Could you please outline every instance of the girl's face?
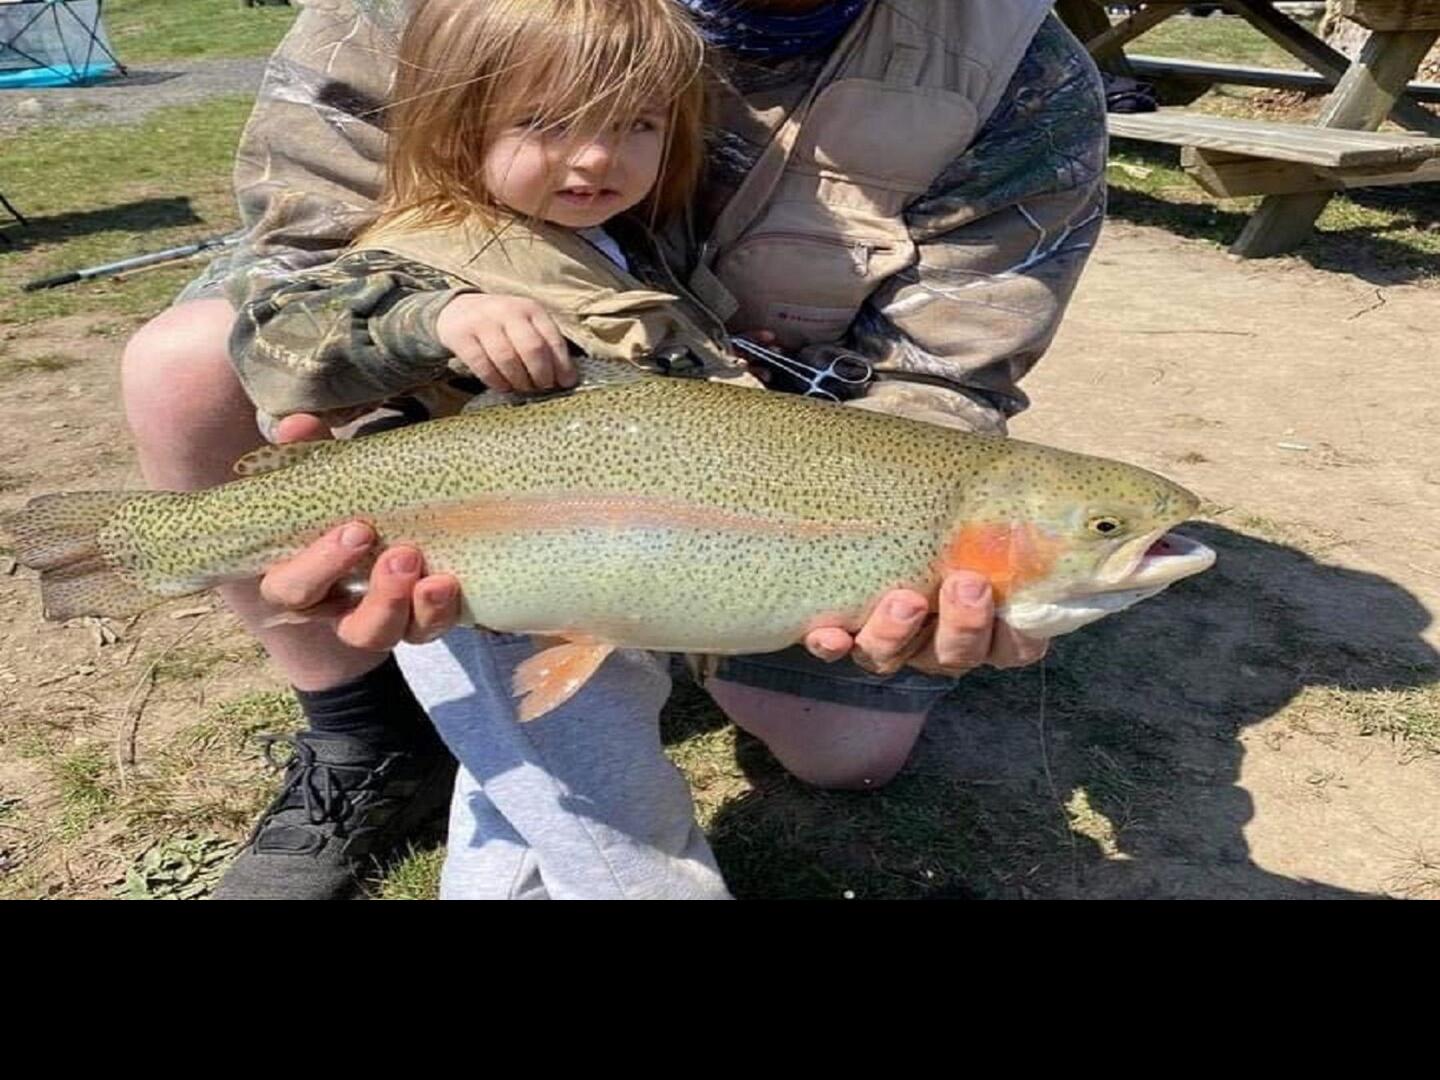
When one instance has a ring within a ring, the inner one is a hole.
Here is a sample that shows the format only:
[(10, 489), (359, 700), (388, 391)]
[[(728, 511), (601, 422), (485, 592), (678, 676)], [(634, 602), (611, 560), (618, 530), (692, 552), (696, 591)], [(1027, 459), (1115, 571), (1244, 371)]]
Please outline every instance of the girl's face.
[(641, 202), (656, 184), (665, 148), (665, 113), (656, 109), (645, 112), (627, 125), (614, 124), (601, 133), (584, 135), (556, 126), (539, 128), (523, 122), (502, 131), (483, 160), (486, 185), (493, 198), (518, 214), (569, 228), (585, 228), (598, 225)]

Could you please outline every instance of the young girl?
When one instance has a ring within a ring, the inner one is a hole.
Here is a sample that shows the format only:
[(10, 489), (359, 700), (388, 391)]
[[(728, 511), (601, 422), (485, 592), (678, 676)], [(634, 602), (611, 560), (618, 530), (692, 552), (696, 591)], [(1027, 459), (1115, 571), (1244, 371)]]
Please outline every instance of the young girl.
[[(652, 235), (689, 204), (702, 158), (703, 45), (674, 0), (430, 0), (417, 7), (400, 44), (397, 85), (385, 117), (390, 142), (381, 217), (336, 264), (303, 274), (242, 311), (231, 346), (237, 371), (258, 408), (274, 415), (326, 411), (336, 421), (386, 399), (405, 422), (449, 411), (483, 388), (531, 393), (575, 383), (571, 344), (587, 355), (614, 358), (662, 357), (664, 363), (725, 374), (738, 372), (723, 350), (724, 328), (673, 283)], [(401, 667), (462, 766), (455, 794), (443, 891), (446, 896), (725, 897), (726, 889), (693, 816), (688, 787), (661, 751), (655, 717), (670, 688), (665, 662), (641, 653), (615, 654), (572, 704), (524, 728), (514, 722), (509, 673), (533, 650), (530, 640), (465, 629), (433, 645), (398, 650)]]
[(486, 0), (428, 0), (415, 10), (400, 45), (394, 103), (385, 113), (389, 147), (381, 217), (339, 261), (303, 275), (242, 311), (231, 346), (236, 368), (251, 399), (266, 413), (353, 411), (405, 392), (413, 398), (391, 403), (406, 421), (450, 410), (482, 386), (524, 393), (571, 386), (576, 377), (569, 344), (594, 357), (682, 359), (706, 371), (736, 372), (723, 351), (724, 328), (669, 277), (651, 230), (683, 212), (694, 190), (702, 158), (703, 43), (674, 0)]

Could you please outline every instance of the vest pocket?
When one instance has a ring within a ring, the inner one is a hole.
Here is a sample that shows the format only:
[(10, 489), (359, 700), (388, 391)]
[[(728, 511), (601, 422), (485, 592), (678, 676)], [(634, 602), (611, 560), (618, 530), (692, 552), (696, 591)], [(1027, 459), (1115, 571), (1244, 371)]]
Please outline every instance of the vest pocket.
[(826, 236), (797, 231), (762, 231), (747, 237), (720, 258), (716, 271), (740, 304), (728, 323), (733, 332), (768, 330), (776, 334), (779, 344), (785, 348), (836, 342), (843, 337), (862, 304), (879, 283), (911, 263), (914, 252), (913, 244), (893, 236), (881, 238), (851, 235)]
[(963, 94), (927, 87), (900, 87), (867, 79), (841, 79), (826, 87), (816, 99), (804, 121), (794, 161), (827, 176), (914, 195), (925, 191), (943, 169), (967, 148), (977, 133), (978, 119), (974, 106)]

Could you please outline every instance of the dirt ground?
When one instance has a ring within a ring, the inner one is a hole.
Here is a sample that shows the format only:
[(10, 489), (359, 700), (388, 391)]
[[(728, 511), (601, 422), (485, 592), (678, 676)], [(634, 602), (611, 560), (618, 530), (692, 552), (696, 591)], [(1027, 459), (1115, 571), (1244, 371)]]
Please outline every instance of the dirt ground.
[[(1220, 564), (1207, 576), (1098, 631), (1112, 647), (1098, 684), (1077, 689), (1092, 709), (1114, 708), (1158, 733), (1158, 750), (1177, 770), (1170, 792), (1152, 792), (1131, 843), (1119, 843), (1124, 869), (1090, 876), (1087, 894), (1246, 896), (1437, 892), (1440, 861), (1440, 759), (1382, 739), (1358, 736), (1333, 703), (1384, 705), (1436, 681), (1440, 599), (1440, 396), (1436, 391), (1434, 328), (1440, 324), (1440, 290), (1315, 271), (1295, 258), (1242, 263), (1215, 249), (1156, 230), (1111, 223), (1053, 349), (1026, 386), (1036, 404), (1014, 427), (1015, 436), (1129, 460), (1171, 475), (1210, 501), (1210, 523), (1190, 530), (1220, 550)], [(1072, 640), (1093, 654), (1100, 641)]]
[[(1126, 614), (1060, 641), (1042, 669), (976, 676), (976, 693), (955, 696), (927, 731), (911, 770), (952, 784), (968, 805), (972, 865), (950, 888), (954, 895), (1129, 897), (1285, 897), (1440, 896), (1440, 755), (1385, 733), (1385, 718), (1434, 705), (1440, 596), (1440, 396), (1435, 389), (1440, 289), (1317, 271), (1294, 259), (1239, 264), (1212, 247), (1145, 227), (1112, 223), (1052, 351), (1026, 385), (1035, 406), (1013, 426), (1016, 436), (1132, 461), (1171, 475), (1208, 499), (1206, 520), (1187, 529), (1220, 550), (1217, 568)], [(75, 848), (49, 842), (74, 811), (75, 793), (55, 764), (78, 741), (101, 742), (119, 763), (121, 796), (213, 699), (279, 684), (226, 615), (185, 600), (148, 615), (106, 644), (93, 624), (42, 624), (34, 584), (23, 571), (0, 577), (0, 871), (12, 873), (12, 895), (105, 896), (133, 858), (99, 832)], [(116, 366), (122, 342), (80, 319), (50, 324), (43, 340), (6, 331), (3, 356), (46, 360), (4, 381), (7, 435), (0, 443), (0, 510), (39, 492), (139, 484), (116, 400)], [(158, 678), (177, 656), (204, 657), (203, 679)]]

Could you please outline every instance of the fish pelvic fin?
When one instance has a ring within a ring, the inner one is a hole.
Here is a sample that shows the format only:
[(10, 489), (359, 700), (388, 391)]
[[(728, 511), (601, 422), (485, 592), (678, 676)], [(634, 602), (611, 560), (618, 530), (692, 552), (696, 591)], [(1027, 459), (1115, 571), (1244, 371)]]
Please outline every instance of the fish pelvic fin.
[(517, 666), (513, 677), (512, 692), (519, 699), (518, 718), (522, 723), (534, 720), (557, 708), (574, 696), (595, 673), (614, 649), (614, 645), (587, 638), (574, 638), (543, 649)]
[(44, 615), (54, 621), (85, 615), (128, 617), (154, 606), (166, 599), (129, 582), (122, 574), (102, 543), (101, 531), (123, 506), (135, 499), (151, 497), (147, 492), (71, 492), (41, 496), (29, 501), (23, 509), (0, 516), (0, 533), (11, 537), (20, 564), (39, 571)]

